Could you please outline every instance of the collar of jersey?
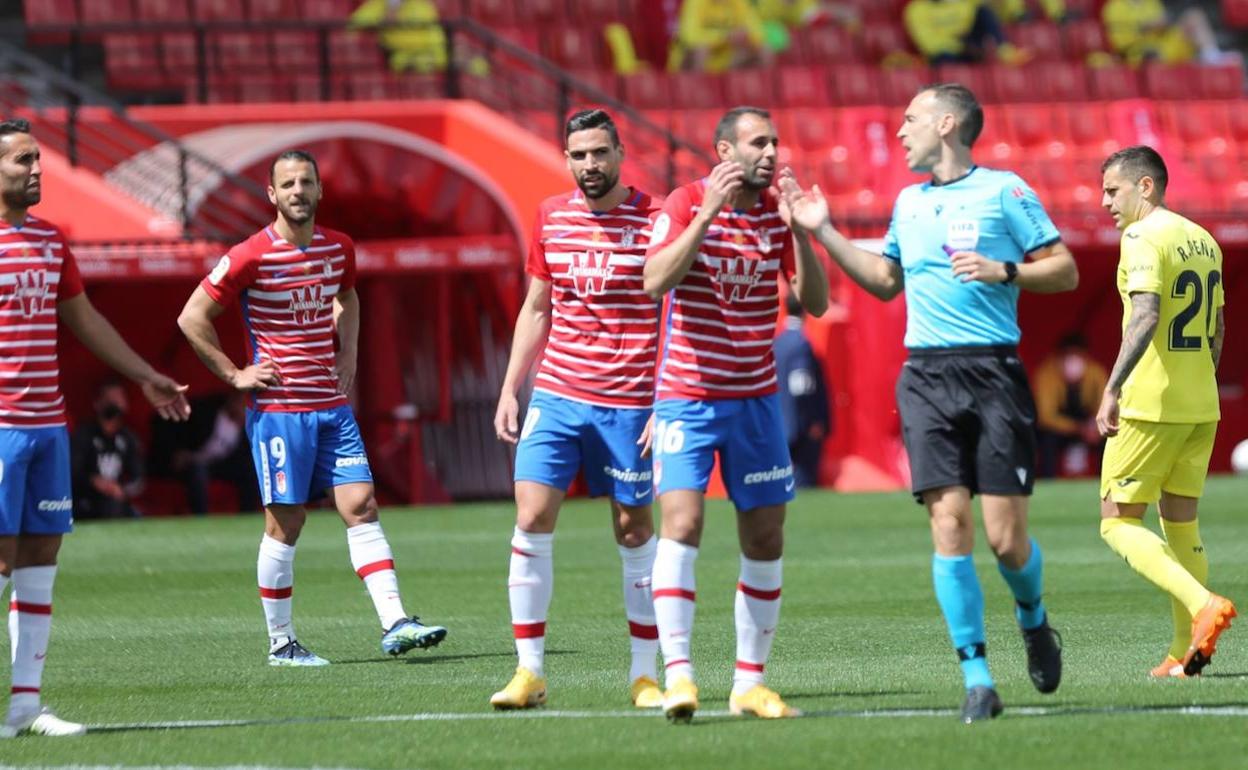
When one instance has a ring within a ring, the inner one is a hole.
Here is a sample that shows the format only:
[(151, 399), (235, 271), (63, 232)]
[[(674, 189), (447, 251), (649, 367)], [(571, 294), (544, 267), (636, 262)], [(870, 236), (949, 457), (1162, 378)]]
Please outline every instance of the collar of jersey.
[(934, 177), (928, 182), (929, 187), (947, 187), (964, 180), (971, 176), (979, 167), (974, 163), (967, 172), (963, 175), (954, 179), (943, 182), (938, 181)]

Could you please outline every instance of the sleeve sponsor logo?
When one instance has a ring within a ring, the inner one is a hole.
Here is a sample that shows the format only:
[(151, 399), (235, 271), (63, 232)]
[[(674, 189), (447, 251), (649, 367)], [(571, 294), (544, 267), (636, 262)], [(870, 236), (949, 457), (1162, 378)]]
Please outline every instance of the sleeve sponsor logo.
[(209, 274), (208, 277), (209, 283), (216, 287), (229, 271), (231, 265), (231, 261), (229, 255), (223, 255)]

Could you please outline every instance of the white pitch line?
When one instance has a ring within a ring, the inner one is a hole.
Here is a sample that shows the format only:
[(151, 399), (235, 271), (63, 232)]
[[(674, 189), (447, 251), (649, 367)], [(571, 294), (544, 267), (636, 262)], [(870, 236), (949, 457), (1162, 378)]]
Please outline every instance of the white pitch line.
[[(626, 719), (642, 718), (660, 721), (660, 714), (655, 710), (590, 711), (536, 709), (510, 712), (438, 713), (334, 717), (300, 717), (269, 719), (235, 719), (137, 722), (88, 725), (89, 732), (101, 732), (236, 727), (282, 724), (431, 722), (441, 722), (532, 719)], [(1229, 704), (1225, 705), (1125, 706), (1092, 707), (1088, 706), (1049, 707), (1029, 706), (1007, 707), (1006, 715), (1035, 717), (1039, 716), (1159, 714), (1211, 717), (1248, 717), (1248, 705)], [(958, 709), (931, 708), (815, 711), (806, 714), (805, 718), (845, 718), (856, 719), (934, 717), (946, 718), (958, 716)], [(719, 718), (731, 716), (727, 710), (699, 710), (696, 718)]]

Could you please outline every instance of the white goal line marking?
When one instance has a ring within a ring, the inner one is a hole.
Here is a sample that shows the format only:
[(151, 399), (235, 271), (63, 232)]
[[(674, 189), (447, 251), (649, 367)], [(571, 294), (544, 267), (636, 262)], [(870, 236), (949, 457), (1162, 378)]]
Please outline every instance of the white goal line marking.
[[(432, 722), (443, 722), (518, 719), (604, 719), (641, 718), (662, 721), (658, 710), (591, 711), (535, 709), (509, 712), (441, 713), (331, 717), (310, 717), (134, 722), (88, 725), (88, 731), (97, 733), (123, 731), (238, 727), (283, 724)], [(1216, 705), (1128, 706), (1057, 706), (1049, 707), (1029, 706), (1007, 707), (1005, 714), (1009, 716), (1045, 716), (1159, 714), (1210, 717), (1248, 717), (1248, 704)], [(807, 712), (803, 718), (872, 718), (955, 717), (960, 713), (957, 709), (937, 708), (900, 708), (868, 710), (826, 710)], [(732, 715), (726, 710), (699, 710), (696, 718), (725, 718)]]

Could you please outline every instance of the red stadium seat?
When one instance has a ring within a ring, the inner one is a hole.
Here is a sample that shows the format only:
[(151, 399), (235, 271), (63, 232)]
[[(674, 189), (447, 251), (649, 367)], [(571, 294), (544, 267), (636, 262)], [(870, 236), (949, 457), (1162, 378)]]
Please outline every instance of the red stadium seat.
[(530, 51), (537, 52), (540, 47), (540, 37), (537, 29), (530, 27), (506, 27), (493, 30), (499, 37)]
[(1002, 65), (994, 65), (988, 68), (989, 77), (998, 100), (1005, 103), (1032, 102), (1060, 102), (1081, 101), (1088, 97), (1085, 80), (1087, 72), (1082, 65), (1063, 61), (1035, 62), (1022, 68)]
[(628, 8), (618, 0), (572, 0), (572, 6), (577, 17), (582, 20), (582, 23), (594, 29), (599, 29), (607, 23), (614, 21), (626, 21), (636, 17), (632, 15), (626, 15), (627, 10), (636, 10)]
[(355, 0), (300, 0), (300, 5), (302, 12), (302, 17), (307, 20), (317, 20), (340, 21), (346, 20), (358, 4)]
[(1067, 57), (1081, 61), (1086, 60), (1087, 54), (1108, 50), (1103, 28), (1099, 20), (1095, 18), (1073, 19), (1062, 26), (1064, 47)]
[[(620, 87), (619, 78), (614, 72), (604, 69), (582, 69), (568, 72), (572, 77), (581, 82), (604, 93), (614, 99), (618, 99), (620, 95)], [(574, 94), (573, 99), (587, 100), (591, 97), (581, 97)], [(594, 97), (595, 102), (598, 97)]]
[(991, 82), (984, 67), (970, 64), (947, 64), (939, 67), (936, 72), (936, 79), (942, 82), (953, 82), (960, 83), (970, 89), (977, 97), (981, 103), (986, 103), (996, 101), (996, 95), (991, 86)]
[(1172, 142), (1182, 147), (1184, 155), (1191, 158), (1212, 157), (1224, 158), (1229, 154), (1237, 154), (1237, 144), (1232, 140), (1228, 103), (1221, 101), (1203, 102), (1163, 102), (1156, 104), (1162, 129), (1167, 135), (1168, 147)]
[(721, 78), (696, 72), (681, 72), (670, 74), (670, 91), (673, 107), (687, 109), (722, 109), (726, 101), (723, 95)]
[(1088, 68), (1088, 78), (1091, 95), (1095, 100), (1104, 101), (1138, 98), (1141, 94), (1139, 79), (1137, 71), (1124, 65), (1098, 68)]
[(275, 69), (282, 72), (316, 72), (320, 63), (320, 56), (318, 36), (316, 32), (292, 29), (278, 29), (272, 33), (272, 48)]
[(925, 67), (920, 68), (884, 69), (880, 73), (880, 78), (882, 90), (883, 103), (891, 105), (904, 106), (908, 104), (922, 87), (933, 82), (932, 73)]
[(799, 58), (802, 63), (813, 64), (840, 63), (858, 61), (859, 54), (853, 38), (841, 27), (833, 25), (803, 28), (793, 35), (793, 49), (800, 52)]
[(167, 32), (160, 35), (163, 67), (166, 73), (178, 77), (196, 73), (199, 65), (198, 53), (195, 34), (190, 32)]
[(136, 19), (140, 21), (161, 22), (173, 22), (188, 21), (191, 17), (188, 0), (135, 0)]
[(776, 83), (771, 69), (745, 69), (731, 71), (725, 75), (723, 85), (726, 104), (731, 106), (742, 105), (749, 105), (761, 107), (769, 107), (778, 104)]
[(128, 0), (81, 0), (81, 20), (84, 25), (124, 22), (132, 21), (134, 17), (132, 3)]
[(673, 132), (696, 147), (709, 149), (712, 145), (716, 126), (724, 112), (722, 105), (713, 108), (677, 110), (671, 113)]
[(517, 7), (516, 14), (519, 20), (531, 24), (536, 23), (557, 22), (561, 24), (568, 18), (568, 8), (563, 0), (522, 0), (516, 3)]
[(1203, 66), (1198, 69), (1198, 89), (1201, 99), (1235, 99), (1242, 98), (1244, 94), (1244, 72), (1242, 67), (1238, 62), (1224, 65)]
[(553, 29), (544, 30), (544, 54), (561, 67), (575, 69), (585, 69), (605, 67), (607, 63), (601, 37), (597, 31), (586, 28), (558, 26)]
[(300, 18), (299, 5), (299, 0), (249, 0), (248, 7), (248, 15), (250, 19), (257, 21), (274, 21), (278, 22), (295, 20)]
[(901, 26), (894, 22), (872, 22), (864, 25), (861, 31), (861, 49), (866, 60), (873, 63), (880, 63), (887, 55), (904, 52), (910, 50), (908, 35)]
[(1104, 105), (1094, 102), (1090, 102), (1056, 112), (1059, 133), (1064, 134), (1069, 144), (1071, 157), (1103, 158), (1120, 147), (1113, 134), (1107, 110)]
[(242, 21), (246, 19), (244, 0), (194, 0), (194, 17), (200, 21)]
[(1248, 0), (1221, 0), (1223, 23), (1232, 28), (1241, 30), (1248, 27)]
[(1064, 54), (1060, 29), (1056, 24), (1046, 21), (1035, 21), (1017, 25), (1010, 28), (1008, 34), (1010, 41), (1016, 45), (1029, 51), (1036, 60), (1044, 61), (1057, 60), (1063, 58)]
[(1024, 151), (1024, 156), (1031, 155), (1060, 137), (1055, 126), (1054, 114), (1069, 111), (1070, 107), (1063, 110), (1054, 110), (1051, 106), (1018, 104), (1005, 107), (1002, 116), (1005, 120), (1012, 142)]
[(825, 107), (831, 105), (827, 79), (822, 68), (814, 67), (785, 67), (779, 71), (779, 95), (780, 103), (788, 107)]
[(1002, 65), (992, 65), (988, 70), (990, 80), (992, 84), (992, 89), (1000, 101), (1008, 103), (1015, 102), (1033, 102), (1046, 100), (1040, 83), (1035, 80), (1030, 68), (1013, 67)]
[(881, 91), (879, 68), (875, 66), (862, 64), (840, 64), (827, 68), (834, 97), (834, 104), (841, 106), (867, 105), (878, 104)]
[(24, 2), (24, 18), (28, 27), (37, 27), (41, 25), (62, 24), (71, 24), (78, 21), (77, 4), (75, 0), (42, 0), (42, 2)]
[(1145, 94), (1155, 99), (1185, 99), (1200, 98), (1199, 84), (1200, 80), (1199, 65), (1192, 64), (1172, 65), (1157, 63), (1150, 63), (1141, 68)]
[(623, 94), (626, 102), (635, 107), (642, 109), (665, 108), (671, 106), (671, 99), (669, 81), (666, 73), (647, 70), (623, 77)]
[(466, 10), (468, 16), (479, 23), (488, 27), (514, 25), (524, 20), (516, 19), (515, 8), (516, 3), (511, 0), (468, 0)]
[(1230, 134), (1237, 143), (1248, 145), (1248, 100), (1237, 100), (1227, 105)]
[(386, 69), (382, 50), (374, 33), (349, 30), (334, 29), (329, 32), (330, 66), (334, 71), (342, 72), (355, 71), (382, 71)]
[(245, 73), (249, 74), (266, 71), (271, 67), (271, 59), (268, 35), (263, 32), (218, 32), (209, 34), (210, 57), (214, 55), (217, 68), (223, 72)]
[(122, 89), (149, 90), (157, 89), (165, 85), (161, 68), (157, 35), (153, 33), (108, 33), (104, 37), (105, 70), (110, 87)]
[(838, 129), (837, 112), (829, 109), (796, 109), (789, 112), (793, 134), (791, 141), (796, 144), (805, 155), (820, 156), (825, 154), (840, 141)]

